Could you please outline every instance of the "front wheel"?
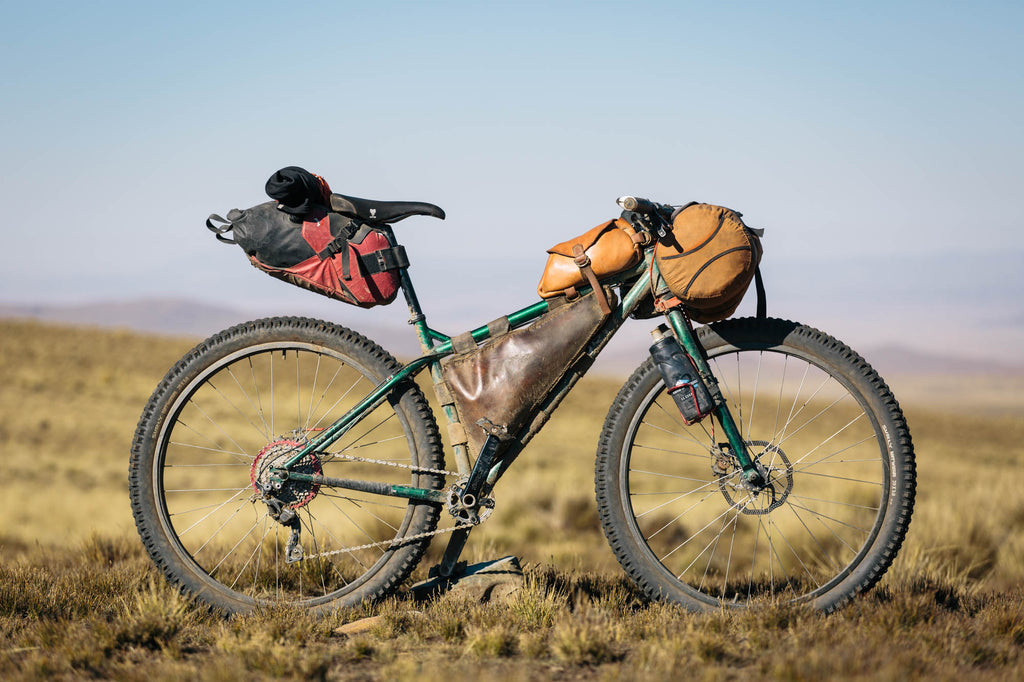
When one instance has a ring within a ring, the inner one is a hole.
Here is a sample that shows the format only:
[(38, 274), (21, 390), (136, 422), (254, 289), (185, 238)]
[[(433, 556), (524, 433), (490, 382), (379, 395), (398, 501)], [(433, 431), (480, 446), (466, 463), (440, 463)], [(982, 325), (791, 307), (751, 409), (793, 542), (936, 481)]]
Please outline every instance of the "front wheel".
[(877, 373), (851, 349), (820, 331), (784, 320), (727, 319), (697, 332), (749, 454), (767, 470), (770, 484), (761, 490), (746, 486), (738, 463), (712, 417), (686, 427), (651, 358), (644, 362), (623, 386), (609, 412), (601, 435), (596, 466), (596, 490), (603, 529), (622, 567), (651, 598), (671, 600), (697, 611), (777, 599), (808, 604), (829, 613), (877, 582), (891, 564), (906, 534), (915, 497), (915, 465), (911, 438), (898, 403)]
[(394, 358), (369, 340), (341, 326), (304, 318), (269, 318), (233, 327), (202, 342), (170, 370), (146, 405), (134, 437), (130, 465), (130, 495), (137, 528), (152, 559), (174, 585), (226, 613), (246, 612), (259, 604), (285, 603), (318, 610), (383, 597), (406, 579), (422, 555), (439, 518), (439, 506), (310, 482), (310, 475), (438, 489), (442, 486), (443, 455), (437, 426), (422, 392), (410, 381), (398, 385), (384, 401), (334, 443), (298, 461), (291, 470), (308, 476), (275, 483), (272, 471), (363, 399), (375, 386), (401, 368)]

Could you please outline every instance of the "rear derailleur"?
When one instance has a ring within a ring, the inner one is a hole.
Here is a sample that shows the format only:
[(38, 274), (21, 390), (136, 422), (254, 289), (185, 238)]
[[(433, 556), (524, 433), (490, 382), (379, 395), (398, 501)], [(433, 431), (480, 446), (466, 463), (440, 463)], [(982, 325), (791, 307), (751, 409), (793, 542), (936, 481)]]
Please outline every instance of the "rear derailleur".
[(274, 496), (270, 489), (266, 489), (258, 483), (253, 486), (258, 490), (249, 501), (254, 503), (258, 501), (263, 502), (267, 507), (269, 516), (275, 521), (291, 531), (285, 549), (285, 563), (295, 563), (300, 561), (305, 557), (301, 544), (301, 522), (296, 511), (285, 502)]

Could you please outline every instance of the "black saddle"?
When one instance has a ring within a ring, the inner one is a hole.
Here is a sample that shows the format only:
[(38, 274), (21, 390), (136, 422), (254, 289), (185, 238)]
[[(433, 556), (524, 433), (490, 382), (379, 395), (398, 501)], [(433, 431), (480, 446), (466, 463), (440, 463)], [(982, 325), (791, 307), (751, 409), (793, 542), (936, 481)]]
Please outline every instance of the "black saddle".
[(360, 220), (371, 224), (380, 223), (390, 224), (415, 215), (426, 215), (444, 220), (446, 216), (444, 210), (435, 205), (422, 202), (399, 202), (370, 200), (333, 193), (330, 196), (330, 209), (347, 217)]

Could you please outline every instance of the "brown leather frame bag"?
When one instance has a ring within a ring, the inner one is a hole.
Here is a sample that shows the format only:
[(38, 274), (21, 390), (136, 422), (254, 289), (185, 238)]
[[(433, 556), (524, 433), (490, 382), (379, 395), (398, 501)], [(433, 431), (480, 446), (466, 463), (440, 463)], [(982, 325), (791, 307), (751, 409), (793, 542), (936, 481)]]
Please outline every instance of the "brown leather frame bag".
[[(597, 296), (592, 292), (554, 308), (527, 327), (507, 332), (507, 318), (503, 318), (505, 331), (481, 345), (441, 360), (445, 386), (462, 422), (449, 430), (453, 445), (467, 443), (474, 454), (479, 452), (489, 432), (503, 440), (515, 436), (534, 410), (581, 356), (586, 346), (608, 317), (600, 308)], [(463, 336), (462, 341), (453, 340), (453, 345), (472, 343)], [(500, 327), (501, 319), (489, 327)], [(609, 291), (603, 291), (604, 295), (615, 296)], [(447, 403), (448, 395), (441, 399)]]
[[(538, 293), (542, 299), (565, 294), (571, 297), (578, 287), (589, 286), (599, 292), (598, 280), (630, 268), (641, 261), (645, 235), (637, 232), (626, 220), (619, 218), (601, 224), (579, 236), (559, 244), (548, 250), (549, 257), (538, 287)], [(610, 307), (601, 306), (605, 313), (610, 312)]]
[(759, 233), (743, 224), (740, 213), (724, 207), (693, 202), (674, 213), (671, 235), (659, 241), (655, 248), (656, 261), (660, 273), (672, 294), (684, 305), (695, 322), (708, 323), (727, 318), (736, 310), (754, 276), (762, 254)]

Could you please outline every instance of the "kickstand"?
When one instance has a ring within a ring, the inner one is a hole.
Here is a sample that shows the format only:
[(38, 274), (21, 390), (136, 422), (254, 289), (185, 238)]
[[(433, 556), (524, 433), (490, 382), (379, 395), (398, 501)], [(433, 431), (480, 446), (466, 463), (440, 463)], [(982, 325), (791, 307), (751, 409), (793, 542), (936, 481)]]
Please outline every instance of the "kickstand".
[(439, 577), (444, 578), (448, 578), (452, 576), (458, 566), (458, 560), (465, 545), (472, 527), (456, 529), (450, 538), (440, 563), (431, 570), (431, 575), (435, 574)]

